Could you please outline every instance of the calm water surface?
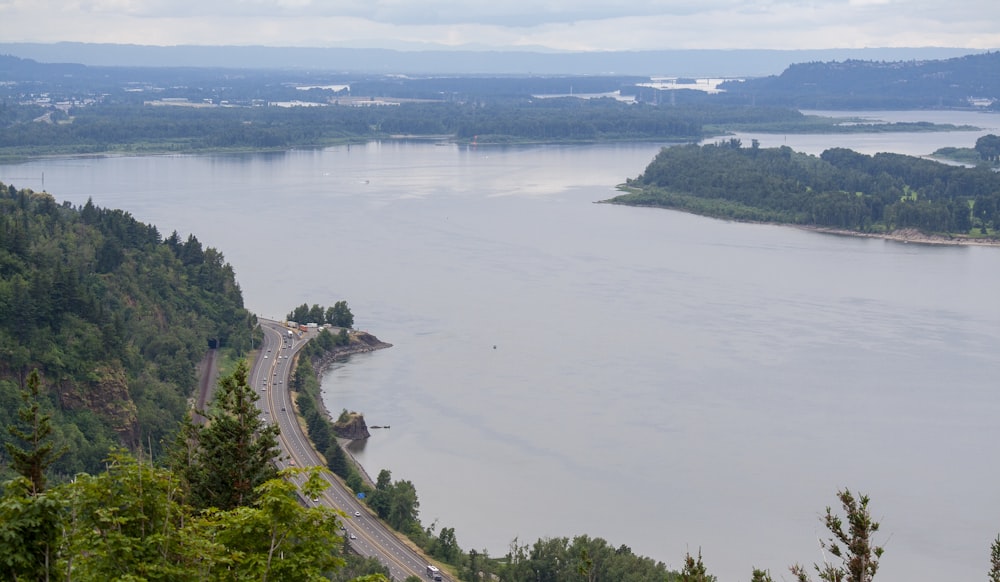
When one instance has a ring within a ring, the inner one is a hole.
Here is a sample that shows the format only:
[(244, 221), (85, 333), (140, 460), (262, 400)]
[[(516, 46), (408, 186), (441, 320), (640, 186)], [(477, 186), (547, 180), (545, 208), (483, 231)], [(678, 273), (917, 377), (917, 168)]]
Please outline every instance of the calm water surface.
[[(377, 143), (361, 146), (248, 156), (180, 156), (55, 160), (0, 167), (0, 181), (39, 189), (40, 182), (59, 199), (123, 208), (167, 234), (174, 229), (222, 249), (238, 274), (249, 309), (278, 318), (296, 305), (349, 300), (358, 325), (396, 346), (337, 365), (323, 380), (328, 407), (361, 410), (371, 425), (386, 425), (356, 453), (373, 475), (383, 467), (417, 485), (423, 523), (456, 528), (460, 545), (503, 555), (512, 541), (587, 533), (679, 567), (685, 551), (702, 551), (711, 572), (725, 582), (749, 579), (752, 567), (768, 568), (779, 580), (790, 563), (819, 561), (820, 514), (844, 485), (870, 494), (886, 546), (880, 580), (983, 580), (991, 542), (1000, 530), (999, 468), (992, 455), (999, 440), (1000, 335), (1000, 248), (931, 247), (817, 234), (789, 228), (731, 223), (666, 211), (593, 204), (614, 194), (613, 185), (640, 173), (659, 148), (654, 145), (478, 149), (420, 144)], [(760, 136), (762, 143), (818, 153), (830, 145), (924, 155), (943, 145), (971, 146), (982, 132), (864, 136)]]

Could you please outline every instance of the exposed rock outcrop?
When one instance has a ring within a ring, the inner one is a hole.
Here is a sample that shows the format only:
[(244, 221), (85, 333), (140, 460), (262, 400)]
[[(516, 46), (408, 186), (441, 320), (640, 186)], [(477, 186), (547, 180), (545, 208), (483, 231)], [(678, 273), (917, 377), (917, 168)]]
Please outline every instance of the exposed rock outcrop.
[[(369, 352), (390, 347), (393, 345), (383, 342), (368, 332), (359, 331), (351, 333), (351, 340), (348, 345), (335, 347), (318, 358), (314, 358), (311, 362), (318, 380), (322, 377), (326, 370), (333, 362), (347, 357), (354, 354)], [(333, 423), (334, 433), (339, 438), (353, 440), (367, 439), (371, 436), (362, 413), (350, 412), (344, 422), (338, 421)], [(320, 397), (316, 404), (331, 420), (333, 419)]]
[(133, 444), (137, 443), (137, 408), (130, 395), (125, 370), (119, 365), (100, 365), (93, 370), (92, 375), (95, 379), (85, 384), (65, 382), (60, 387), (60, 396), (62, 405), (70, 409), (83, 409), (90, 410), (109, 423), (121, 437), (123, 442)]
[(345, 416), (349, 417), (342, 423), (339, 419), (333, 426), (335, 435), (339, 438), (354, 440), (361, 440), (371, 436), (363, 416), (359, 413), (352, 412)]

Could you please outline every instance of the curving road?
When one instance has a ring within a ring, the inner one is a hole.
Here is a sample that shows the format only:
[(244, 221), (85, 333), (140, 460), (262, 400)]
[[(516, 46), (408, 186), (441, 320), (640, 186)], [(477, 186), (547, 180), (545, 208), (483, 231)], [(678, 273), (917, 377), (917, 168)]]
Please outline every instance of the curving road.
[[(251, 371), (249, 380), (252, 386), (261, 391), (262, 398), (257, 402), (263, 418), (268, 424), (277, 423), (280, 430), (278, 441), (281, 454), (278, 463), (279, 470), (290, 466), (325, 466), (305, 434), (295, 414), (288, 387), (294, 356), (309, 339), (308, 334), (301, 338), (296, 334), (289, 334), (283, 323), (260, 319), (264, 337), (260, 351)], [(350, 537), (350, 545), (358, 554), (377, 558), (389, 568), (393, 580), (402, 580), (411, 575), (426, 579), (427, 559), (400, 539), (355, 497), (351, 490), (329, 471), (324, 471), (324, 476), (331, 485), (320, 498), (304, 502), (314, 504), (323, 504), (343, 511), (348, 517), (344, 521), (345, 536)]]

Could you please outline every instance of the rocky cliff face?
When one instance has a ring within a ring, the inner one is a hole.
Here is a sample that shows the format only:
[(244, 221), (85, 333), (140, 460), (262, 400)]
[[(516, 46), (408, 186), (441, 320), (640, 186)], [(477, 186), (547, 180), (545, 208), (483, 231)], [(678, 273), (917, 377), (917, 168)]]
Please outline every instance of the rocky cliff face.
[(336, 437), (353, 440), (360, 440), (370, 437), (369, 431), (363, 416), (359, 413), (352, 413), (348, 415), (347, 421), (343, 423), (339, 421), (333, 424)]
[(86, 409), (92, 411), (111, 425), (125, 443), (135, 444), (137, 435), (137, 408), (130, 395), (125, 370), (119, 365), (102, 365), (95, 368), (92, 375), (95, 379), (85, 384), (65, 383), (60, 386), (60, 394), (62, 405), (70, 409)]

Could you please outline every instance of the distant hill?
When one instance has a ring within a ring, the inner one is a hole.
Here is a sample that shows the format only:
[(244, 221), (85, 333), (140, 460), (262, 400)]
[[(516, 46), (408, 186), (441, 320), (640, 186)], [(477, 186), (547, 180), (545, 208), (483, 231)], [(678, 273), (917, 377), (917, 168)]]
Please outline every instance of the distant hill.
[(723, 87), (731, 99), (770, 105), (817, 109), (850, 109), (873, 108), (880, 109), (968, 107), (976, 100), (995, 111), (1000, 103), (1000, 51), (938, 60), (874, 61), (851, 60), (794, 64), (777, 76), (725, 83)]
[(449, 74), (550, 75), (628, 75), (706, 77), (754, 77), (778, 74), (792, 63), (856, 59), (893, 61), (943, 59), (981, 52), (969, 49), (951, 48), (881, 48), (802, 50), (670, 50), (654, 51), (566, 52), (439, 50), (407, 51), (379, 49), (240, 46), (155, 46), (73, 43), (0, 43), (0, 53), (51, 63), (78, 63), (93, 66), (152, 67), (197, 67), (318, 70), (359, 73)]

